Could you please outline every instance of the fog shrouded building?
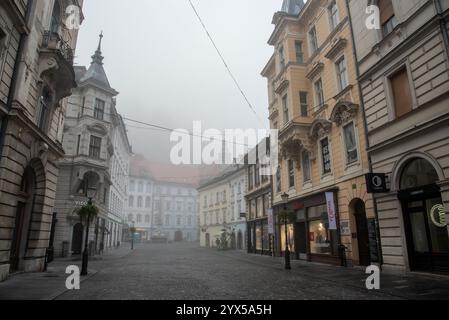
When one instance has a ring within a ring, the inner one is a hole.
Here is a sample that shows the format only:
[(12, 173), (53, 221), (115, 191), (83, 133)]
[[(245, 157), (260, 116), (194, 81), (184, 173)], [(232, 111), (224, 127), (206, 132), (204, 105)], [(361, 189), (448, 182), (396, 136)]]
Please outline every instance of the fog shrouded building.
[(123, 225), (125, 204), (127, 200), (127, 188), (131, 150), (122, 118), (117, 112), (116, 99), (118, 92), (111, 87), (103, 66), (103, 58), (101, 50), (102, 34), (98, 45), (89, 68), (80, 66), (75, 68), (76, 80), (78, 85), (69, 100), (64, 128), (64, 141), (63, 145), (66, 156), (59, 162), (60, 176), (56, 191), (56, 203), (54, 211), (57, 215), (58, 222), (56, 226), (55, 248), (57, 255), (78, 255), (84, 250), (85, 230), (77, 213), (78, 208), (88, 201), (88, 189), (96, 190), (93, 202), (100, 210), (99, 215), (91, 225), (91, 229), (89, 233), (89, 249), (91, 254), (100, 253), (109, 248), (119, 246)]
[[(352, 1), (348, 2), (350, 10), (355, 44), (368, 138), (368, 149), (374, 173), (386, 174), (389, 192), (377, 194), (375, 198), (378, 210), (384, 267), (390, 269), (449, 273), (449, 160), (449, 37), (448, 33), (449, 1), (401, 0)], [(380, 10), (380, 29), (367, 29), (366, 24), (366, 2), (378, 6)]]
[[(142, 241), (154, 239), (164, 239), (177, 242), (194, 242), (198, 240), (198, 195), (196, 189), (199, 178), (199, 171), (192, 168), (151, 162), (139, 155), (134, 155), (131, 160), (129, 182), (129, 194), (126, 212), (126, 220), (128, 227), (134, 226)], [(124, 238), (129, 240), (129, 235), (124, 234)]]
[(5, 279), (8, 274), (19, 271), (34, 272), (43, 270), (46, 256), (52, 243), (53, 228), (54, 224), (53, 213), (56, 186), (59, 172), (57, 161), (63, 157), (62, 139), (64, 116), (68, 97), (76, 86), (73, 59), (77, 41), (78, 30), (65, 25), (65, 8), (70, 5), (77, 6), (82, 20), (82, 0), (51, 0), (45, 1), (15, 0), (1, 0), (0, 8), (0, 146), (0, 281)]

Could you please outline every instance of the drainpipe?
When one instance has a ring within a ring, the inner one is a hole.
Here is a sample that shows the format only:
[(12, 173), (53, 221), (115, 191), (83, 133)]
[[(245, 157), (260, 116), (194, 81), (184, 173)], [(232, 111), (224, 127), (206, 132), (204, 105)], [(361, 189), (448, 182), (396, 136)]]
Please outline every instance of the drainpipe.
[(434, 3), (438, 18), (439, 22), (439, 24), (443, 38), (444, 43), (448, 60), (449, 60), (449, 33), (447, 27), (447, 22), (444, 17), (443, 12), (441, 1), (442, 0), (434, 0)]
[[(24, 49), (24, 45), (28, 35), (26, 31), (22, 31), (20, 35), (19, 44), (14, 65), (13, 70), (10, 89), (8, 94), (6, 107), (8, 112), (11, 110), (14, 98), (17, 85), (17, 80), (19, 67), (22, 57)], [(0, 154), (3, 154), (3, 149), (4, 141), (6, 133), (6, 129), (8, 125), (9, 116), (7, 114), (3, 120), (1, 124), (0, 139)], [(29, 0), (26, 10), (25, 17), (25, 28), (27, 28), (30, 21), (31, 11), (33, 4), (34, 0)]]
[[(361, 79), (360, 78), (360, 71), (358, 63), (358, 57), (356, 49), (356, 45), (354, 35), (354, 30), (350, 12), (349, 0), (346, 0), (346, 7), (348, 15), (352, 41), (353, 55), (355, 62), (357, 79)], [(381, 242), (379, 221), (378, 208), (374, 195), (373, 196), (373, 202), (375, 215), (376, 225), (377, 248), (379, 253), (380, 263), (380, 270), (385, 262), (384, 261)], [(357, 84), (359, 92), (360, 104), (363, 116), (365, 137), (367, 148), (368, 150), (370, 147), (370, 142), (368, 136), (368, 128), (365, 109), (364, 101), (362, 93), (362, 87), (359, 81), (357, 80)], [(373, 170), (372, 160), (370, 153), (368, 151), (368, 156), (369, 170), (372, 174)]]

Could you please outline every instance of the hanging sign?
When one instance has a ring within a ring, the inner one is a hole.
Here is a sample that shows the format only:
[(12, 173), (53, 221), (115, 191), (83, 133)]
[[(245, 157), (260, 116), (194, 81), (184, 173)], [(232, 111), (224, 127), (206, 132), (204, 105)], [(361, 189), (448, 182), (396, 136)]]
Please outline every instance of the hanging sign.
[(370, 173), (365, 176), (367, 185), (367, 191), (372, 194), (375, 193), (385, 193), (389, 192), (388, 187), (387, 189), (386, 175), (382, 173)]
[(328, 214), (329, 224), (329, 230), (337, 230), (337, 221), (335, 203), (334, 197), (334, 193), (332, 192), (327, 192), (326, 195), (327, 210)]

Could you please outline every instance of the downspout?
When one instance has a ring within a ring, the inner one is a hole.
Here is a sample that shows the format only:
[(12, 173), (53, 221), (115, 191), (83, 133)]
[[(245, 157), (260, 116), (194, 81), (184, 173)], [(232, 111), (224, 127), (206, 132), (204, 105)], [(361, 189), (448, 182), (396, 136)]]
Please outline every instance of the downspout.
[[(27, 31), (22, 31), (20, 35), (18, 48), (12, 74), (10, 90), (9, 90), (6, 107), (8, 112), (12, 109), (12, 102), (13, 102), (17, 85), (18, 72), (21, 59), (23, 54), (25, 41), (28, 35)], [(0, 154), (3, 154), (3, 147), (6, 133), (6, 129), (8, 126), (9, 119), (9, 115), (6, 115), (1, 124), (0, 139)], [(27, 29), (30, 19), (31, 13), (31, 9), (33, 5), (33, 0), (29, 0), (27, 6), (25, 14), (25, 24), (24, 28)]]
[(439, 24), (443, 38), (443, 40), (445, 45), (446, 53), (449, 62), (449, 33), (447, 27), (447, 22), (445, 18), (444, 17), (443, 11), (441, 3), (441, 0), (434, 0), (434, 3), (439, 22)]
[[(368, 136), (368, 128), (365, 107), (364, 101), (362, 93), (362, 87), (360, 81), (358, 81), (360, 78), (360, 71), (358, 63), (358, 57), (356, 49), (356, 45), (355, 41), (353, 25), (350, 12), (349, 0), (346, 0), (346, 9), (347, 11), (351, 34), (353, 54), (355, 61), (356, 77), (357, 75), (357, 84), (359, 92), (359, 97), (361, 109), (363, 116), (365, 137), (367, 149), (371, 148), (370, 147), (370, 142)], [(378, 207), (374, 195), (373, 196), (373, 202), (375, 215), (376, 225), (377, 248), (379, 253), (380, 263), (381, 270), (384, 263), (383, 253), (382, 250), (380, 230), (379, 222)], [(368, 158), (369, 170), (372, 174), (373, 168), (371, 156), (368, 151)]]

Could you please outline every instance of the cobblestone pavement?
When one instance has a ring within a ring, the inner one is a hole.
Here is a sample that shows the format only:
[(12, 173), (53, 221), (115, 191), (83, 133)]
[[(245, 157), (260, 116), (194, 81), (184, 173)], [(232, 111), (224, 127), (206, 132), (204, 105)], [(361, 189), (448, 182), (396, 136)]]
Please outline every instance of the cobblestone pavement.
[[(142, 300), (146, 299), (157, 300), (229, 300), (269, 300), (354, 299), (449, 299), (449, 278), (445, 277), (414, 274), (403, 275), (381, 274), (381, 291), (368, 291), (365, 287), (366, 276), (364, 271), (295, 261), (291, 271), (283, 270), (282, 259), (251, 255), (242, 252), (218, 251), (211, 249), (203, 249), (191, 244), (148, 245), (137, 245), (135, 250), (131, 252), (127, 248), (121, 249), (121, 253), (108, 255), (90, 262), (91, 276), (81, 283), (81, 291), (64, 291), (59, 288), (65, 284), (65, 275), (55, 276), (53, 286), (58, 285), (59, 290), (51, 291), (48, 284), (45, 292), (40, 299), (81, 300), (100, 300), (105, 299), (122, 300), (133, 299)], [(23, 280), (18, 281), (14, 278), (0, 285), (0, 299), (5, 299), (9, 287), (9, 298), (20, 298), (20, 290), (27, 290)], [(32, 297), (21, 297), (36, 299), (37, 289)]]

